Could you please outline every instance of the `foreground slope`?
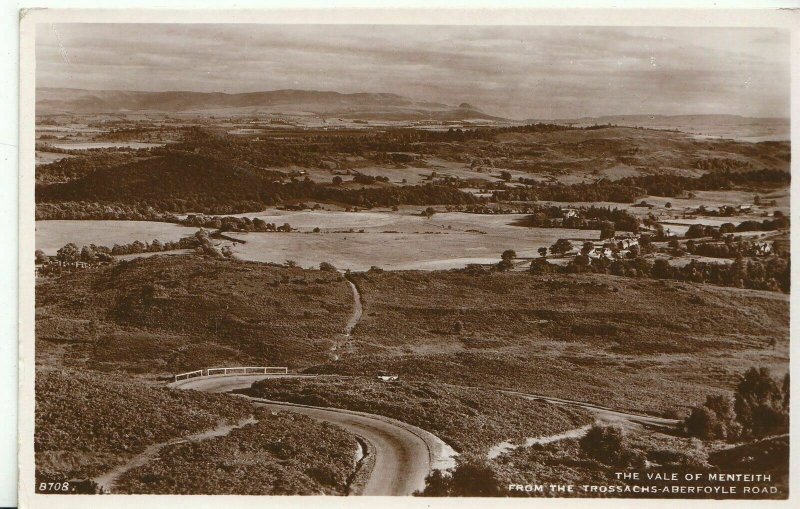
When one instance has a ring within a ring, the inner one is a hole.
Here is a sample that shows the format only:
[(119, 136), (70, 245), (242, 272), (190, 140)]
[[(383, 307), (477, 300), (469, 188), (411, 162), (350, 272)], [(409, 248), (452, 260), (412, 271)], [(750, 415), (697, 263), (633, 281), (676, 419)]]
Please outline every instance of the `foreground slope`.
[(788, 369), (789, 296), (776, 293), (600, 275), (534, 275), (521, 273), (415, 272), (366, 272), (355, 279), (364, 301), (364, 317), (353, 333), (353, 355), (314, 369), (323, 372), (356, 374), (384, 368), (408, 377), (440, 380), (458, 384), (502, 387), (607, 405), (620, 409), (651, 412), (675, 411), (702, 401), (708, 392), (727, 392), (735, 385), (738, 374), (753, 365), (771, 366), (779, 375)]

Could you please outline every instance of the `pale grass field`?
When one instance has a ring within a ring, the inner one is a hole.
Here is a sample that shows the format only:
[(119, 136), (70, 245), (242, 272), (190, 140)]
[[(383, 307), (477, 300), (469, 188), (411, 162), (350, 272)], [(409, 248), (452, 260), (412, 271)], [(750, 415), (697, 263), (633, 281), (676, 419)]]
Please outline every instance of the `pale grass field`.
[(143, 221), (70, 220), (48, 220), (46, 221), (36, 221), (36, 249), (40, 249), (48, 255), (55, 255), (58, 249), (71, 242), (76, 244), (79, 248), (93, 243), (99, 246), (113, 247), (114, 244), (127, 244), (138, 240), (142, 242), (151, 242), (155, 239), (162, 241), (176, 241), (183, 237), (194, 234), (198, 229), (170, 223)]
[[(408, 212), (296, 212), (270, 211), (270, 215), (258, 215), (265, 221), (280, 224), (287, 222), (301, 231), (293, 234), (258, 233), (230, 233), (230, 237), (243, 240), (247, 243), (232, 245), (233, 252), (241, 259), (281, 263), (291, 259), (303, 267), (317, 266), (322, 262), (328, 262), (341, 269), (365, 270), (373, 266), (394, 270), (436, 270), (463, 267), (471, 263), (496, 263), (505, 249), (514, 249), (520, 257), (536, 257), (538, 248), (548, 247), (560, 238), (567, 238), (577, 242), (599, 239), (599, 231), (582, 230), (530, 228), (513, 226), (509, 223), (523, 216), (518, 214), (498, 215), (480, 215), (460, 213), (438, 213), (430, 219)], [(321, 233), (309, 233), (316, 227), (320, 227)]]

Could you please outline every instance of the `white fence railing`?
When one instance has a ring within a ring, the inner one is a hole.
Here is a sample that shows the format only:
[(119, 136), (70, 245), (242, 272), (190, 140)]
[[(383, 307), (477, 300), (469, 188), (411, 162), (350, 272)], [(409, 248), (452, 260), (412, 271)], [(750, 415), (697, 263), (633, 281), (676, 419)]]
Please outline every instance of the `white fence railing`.
[(256, 367), (250, 366), (245, 367), (232, 367), (212, 368), (202, 369), (174, 375), (174, 381), (184, 380), (199, 377), (235, 375), (252, 374), (288, 374), (288, 367), (260, 366)]

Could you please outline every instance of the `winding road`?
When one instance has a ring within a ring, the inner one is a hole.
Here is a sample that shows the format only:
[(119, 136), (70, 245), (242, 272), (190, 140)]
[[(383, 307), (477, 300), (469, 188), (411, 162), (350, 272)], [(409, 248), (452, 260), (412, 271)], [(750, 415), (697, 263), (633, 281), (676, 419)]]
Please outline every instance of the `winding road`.
[[(254, 405), (262, 406), (275, 411), (288, 411), (303, 414), (318, 420), (328, 422), (343, 428), (361, 439), (374, 459), (371, 470), (366, 481), (355, 494), (364, 495), (409, 495), (424, 488), (426, 476), (434, 469), (446, 469), (454, 466), (457, 453), (436, 436), (415, 426), (385, 416), (347, 410), (273, 401), (237, 394), (252, 401)], [(644, 426), (663, 429), (675, 426), (679, 421), (620, 411), (584, 402), (502, 389), (495, 389), (504, 393), (556, 405), (577, 407), (590, 411), (595, 417), (596, 422), (620, 424), (624, 426)], [(225, 393), (250, 387), (253, 382), (266, 378), (309, 377), (323, 377), (331, 375), (276, 374), (252, 374), (248, 375), (223, 375), (194, 378), (171, 383), (170, 387), (177, 389), (187, 389), (218, 393)], [(353, 312), (342, 333), (343, 340), (333, 346), (334, 357), (338, 359), (337, 351), (349, 342), (352, 332), (360, 320), (363, 312), (361, 298), (355, 283), (344, 275), (353, 292), (354, 302)], [(539, 443), (582, 435), (589, 427), (585, 426), (550, 437), (533, 439), (531, 443)], [(498, 445), (495, 455), (512, 446), (504, 443)]]
[[(370, 453), (374, 454), (374, 465), (365, 486), (357, 495), (410, 495), (416, 490), (424, 488), (426, 476), (434, 469), (453, 467), (455, 452), (436, 436), (415, 426), (383, 416), (353, 411), (277, 402), (242, 395), (254, 403), (278, 411), (288, 411), (304, 414), (316, 419), (337, 425), (359, 437), (367, 443)], [(169, 385), (176, 389), (189, 389), (220, 393), (248, 387), (256, 380), (267, 378), (301, 377), (310, 375), (259, 375), (216, 376), (183, 380)]]

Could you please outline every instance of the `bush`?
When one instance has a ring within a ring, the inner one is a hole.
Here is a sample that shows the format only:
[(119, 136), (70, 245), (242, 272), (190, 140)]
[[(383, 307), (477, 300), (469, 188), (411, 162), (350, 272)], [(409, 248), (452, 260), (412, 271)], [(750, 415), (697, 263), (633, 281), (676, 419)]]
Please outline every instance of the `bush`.
[(684, 424), (687, 434), (706, 440), (713, 440), (721, 437), (719, 431), (722, 426), (716, 415), (712, 410), (705, 406), (693, 407), (690, 414), (686, 419)]
[(415, 495), (428, 496), (490, 497), (501, 496), (500, 479), (490, 464), (483, 460), (472, 459), (464, 461), (459, 460), (456, 468), (449, 473), (435, 470), (426, 478), (426, 488), (421, 492), (416, 492)]
[(587, 457), (612, 466), (623, 467), (633, 466), (640, 467), (645, 464), (645, 456), (641, 451), (628, 447), (623, 429), (618, 426), (603, 426), (596, 424), (579, 440), (580, 451)]
[(745, 436), (759, 438), (783, 432), (788, 429), (789, 416), (788, 411), (788, 396), (789, 386), (787, 373), (781, 387), (771, 376), (768, 368), (749, 368), (742, 377), (737, 387), (733, 404), (727, 396), (713, 395), (708, 396), (703, 406), (695, 407), (684, 422), (684, 429), (688, 435), (707, 440), (732, 440)]
[(784, 390), (771, 376), (768, 368), (750, 368), (743, 376), (737, 387), (735, 396), (734, 407), (736, 414), (736, 418), (742, 426), (745, 433), (758, 438), (763, 437), (780, 432), (788, 428), (788, 406), (783, 403), (788, 400), (788, 384), (784, 383), (787, 398), (784, 397)]

